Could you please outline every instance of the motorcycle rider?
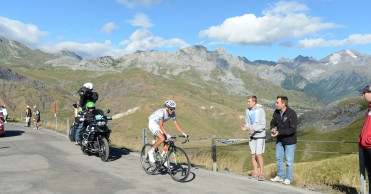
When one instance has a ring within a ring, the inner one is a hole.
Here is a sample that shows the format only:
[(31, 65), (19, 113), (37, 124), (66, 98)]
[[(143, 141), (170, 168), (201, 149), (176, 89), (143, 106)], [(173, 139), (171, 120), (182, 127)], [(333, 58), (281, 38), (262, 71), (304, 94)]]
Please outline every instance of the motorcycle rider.
[[(149, 159), (150, 162), (155, 163), (154, 155), (153, 155), (155, 150), (166, 140), (164, 139), (170, 139), (172, 138), (170, 134), (166, 131), (163, 125), (163, 123), (172, 118), (174, 122), (176, 129), (186, 137), (188, 137), (187, 135), (182, 129), (176, 119), (175, 110), (176, 106), (176, 102), (172, 100), (167, 100), (164, 104), (165, 108), (161, 108), (152, 113), (150, 117), (149, 118), (149, 125), (148, 123), (149, 128), (154, 135), (158, 137), (158, 141), (156, 141), (156, 142), (148, 153)], [(164, 152), (167, 151), (167, 145), (164, 145)], [(167, 164), (166, 162), (165, 165)]]
[[(84, 84), (82, 88), (81, 88), (76, 92), (78, 93), (80, 97), (79, 104), (78, 104), (82, 111), (80, 114), (84, 114), (85, 109), (86, 111), (86, 106), (88, 102), (92, 102), (94, 103), (98, 100), (99, 96), (97, 92), (93, 92), (93, 84), (89, 82), (88, 82)], [(75, 122), (75, 127), (77, 127), (76, 132), (75, 138), (76, 140), (75, 144), (78, 145), (82, 144), (81, 143), (81, 130), (83, 126), (83, 122), (82, 124), (79, 120), (78, 122)]]
[(103, 115), (103, 112), (100, 110), (95, 109), (95, 103), (93, 102), (87, 102), (86, 105), (86, 110), (82, 116), (85, 119), (82, 125), (83, 125), (82, 130), (83, 128), (82, 133), (83, 133), (89, 130), (87, 127), (90, 123), (95, 117), (95, 115)]

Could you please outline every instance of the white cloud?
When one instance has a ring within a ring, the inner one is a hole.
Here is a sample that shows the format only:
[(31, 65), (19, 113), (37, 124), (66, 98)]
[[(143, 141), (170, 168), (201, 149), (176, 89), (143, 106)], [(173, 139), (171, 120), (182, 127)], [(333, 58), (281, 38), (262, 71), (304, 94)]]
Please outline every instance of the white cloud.
[(371, 34), (353, 34), (351, 35), (350, 35), (348, 39), (350, 43), (357, 44), (371, 44)]
[(258, 17), (253, 14), (247, 14), (226, 19), (223, 23), (217, 26), (212, 26), (205, 30), (203, 30), (199, 33), (201, 37), (206, 37), (221, 42), (248, 45), (270, 45), (278, 41), (287, 39), (288, 38), (297, 38), (316, 33), (319, 31), (332, 28), (340, 27), (341, 26), (331, 23), (323, 23), (321, 18), (308, 16), (304, 13), (309, 9), (305, 5), (295, 2), (280, 2), (271, 7), (263, 12), (263, 17)]
[(154, 4), (157, 4), (161, 2), (161, 0), (116, 0), (117, 3), (122, 4), (128, 7), (134, 9), (132, 8), (141, 7), (149, 7)]
[(103, 43), (94, 42), (86, 43), (77, 43), (79, 42), (66, 41), (55, 44), (46, 44), (39, 47), (42, 50), (53, 53), (59, 52), (61, 50), (68, 50), (76, 53), (84, 58), (88, 58), (104, 56), (108, 56), (119, 57), (123, 55), (125, 50), (115, 47), (110, 40), (107, 40)]
[(297, 47), (302, 48), (310, 48), (327, 47), (331, 47), (342, 46), (348, 44), (357, 44), (355, 45), (362, 44), (371, 44), (371, 34), (351, 34), (347, 38), (340, 40), (326, 40), (322, 38), (310, 39), (304, 39), (299, 41)]
[[(128, 40), (121, 41), (118, 46), (114, 44), (109, 40), (107, 40), (103, 43), (95, 42), (82, 43), (69, 41), (65, 41), (57, 43), (45, 43), (41, 41), (41, 38), (49, 34), (46, 32), (40, 31), (37, 26), (29, 24), (25, 24), (19, 21), (10, 20), (9, 18), (0, 17), (0, 34), (6, 38), (11, 40), (15, 40), (31, 48), (36, 48), (48, 53), (55, 53), (64, 50), (68, 50), (74, 52), (84, 58), (88, 58), (106, 56), (112, 56), (116, 58), (120, 57), (125, 54), (131, 54), (138, 50), (146, 51), (153, 50), (157, 50), (163, 48), (181, 48), (189, 46), (186, 42), (178, 38), (166, 39), (154, 35), (146, 28), (137, 30), (132, 34)], [(104, 25), (111, 27), (104, 28), (109, 31), (113, 25)], [(57, 35), (58, 39), (64, 39), (63, 35)]]
[(111, 33), (114, 29), (118, 28), (118, 26), (113, 22), (110, 22), (106, 23), (106, 24), (102, 26), (101, 31), (102, 32), (105, 34), (107, 34), (107, 35)]
[(35, 48), (41, 39), (47, 35), (48, 35), (48, 32), (45, 32), (38, 29), (38, 27), (32, 24), (25, 24), (19, 21), (15, 20), (13, 20), (3, 17), (0, 16), (0, 35), (1, 35), (10, 39), (13, 40), (20, 42), (31, 48)]
[(145, 51), (155, 50), (164, 47), (170, 48), (174, 47), (178, 47), (182, 48), (190, 45), (187, 44), (187, 43), (180, 39), (174, 38), (167, 40), (164, 39), (160, 37), (153, 36), (151, 32), (149, 30), (145, 29), (140, 29), (136, 31), (130, 36), (129, 40), (125, 40), (123, 43), (127, 44), (127, 47), (125, 48), (125, 52), (130, 54), (133, 53), (138, 50)]
[(148, 16), (142, 13), (137, 13), (134, 17), (134, 19), (126, 21), (129, 23), (134, 26), (136, 26), (148, 28), (152, 27), (154, 25), (149, 21), (151, 20), (147, 17)]

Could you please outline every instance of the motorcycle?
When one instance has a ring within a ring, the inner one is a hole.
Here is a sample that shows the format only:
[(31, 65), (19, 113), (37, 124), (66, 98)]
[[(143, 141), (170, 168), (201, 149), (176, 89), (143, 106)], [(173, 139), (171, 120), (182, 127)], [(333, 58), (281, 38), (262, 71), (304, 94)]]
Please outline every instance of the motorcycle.
[[(81, 150), (85, 155), (98, 154), (101, 160), (105, 162), (109, 159), (109, 142), (110, 142), (109, 138), (111, 131), (108, 125), (108, 120), (112, 120), (112, 117), (104, 115), (104, 112), (100, 110), (96, 110), (101, 113), (93, 115), (93, 118), (88, 118), (84, 116), (80, 118), (80, 121), (88, 123), (88, 124), (83, 131), (83, 136), (82, 134), (83, 139), (81, 142)], [(110, 110), (107, 110), (107, 113), (110, 113)]]

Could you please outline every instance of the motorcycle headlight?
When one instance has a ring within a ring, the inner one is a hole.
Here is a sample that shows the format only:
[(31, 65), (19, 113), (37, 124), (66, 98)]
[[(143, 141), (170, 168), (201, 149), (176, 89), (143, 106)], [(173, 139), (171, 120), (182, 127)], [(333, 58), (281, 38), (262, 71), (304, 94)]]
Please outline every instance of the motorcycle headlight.
[(97, 126), (103, 126), (107, 124), (103, 121), (99, 121), (98, 123), (97, 121)]

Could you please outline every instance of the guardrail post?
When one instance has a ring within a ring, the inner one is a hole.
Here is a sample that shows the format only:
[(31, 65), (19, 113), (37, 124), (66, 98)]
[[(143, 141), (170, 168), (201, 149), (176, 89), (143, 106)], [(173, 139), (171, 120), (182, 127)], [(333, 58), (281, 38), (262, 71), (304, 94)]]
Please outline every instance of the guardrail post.
[[(359, 159), (360, 175), (360, 194), (366, 194), (366, 187), (365, 172), (365, 168), (363, 152), (361, 147), (359, 145)], [(369, 186), (370, 188), (370, 185)]]
[(146, 139), (147, 137), (146, 132), (146, 128), (143, 128), (143, 145), (147, 144), (146, 143)]
[(211, 138), (211, 157), (213, 162), (212, 167), (212, 169), (215, 173), (217, 170), (217, 162), (216, 147), (216, 140), (215, 142), (216, 135), (212, 135)]

